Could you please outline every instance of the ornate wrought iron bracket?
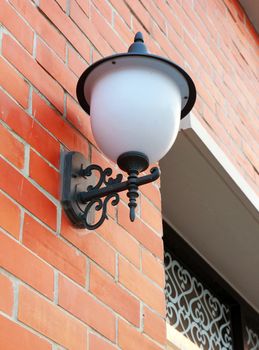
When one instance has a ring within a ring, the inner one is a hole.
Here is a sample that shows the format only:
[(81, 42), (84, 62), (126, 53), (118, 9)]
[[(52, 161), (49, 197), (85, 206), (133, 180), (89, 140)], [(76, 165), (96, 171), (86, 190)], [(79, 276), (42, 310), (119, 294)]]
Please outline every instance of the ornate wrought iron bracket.
[[(123, 191), (128, 190), (127, 195), (129, 199), (130, 218), (133, 222), (135, 218), (135, 209), (137, 205), (136, 201), (138, 197), (138, 187), (154, 181), (159, 178), (160, 174), (159, 170), (156, 166), (150, 170), (150, 174), (138, 178), (138, 170), (133, 168), (128, 171), (128, 179), (123, 181), (123, 174), (118, 174), (115, 178), (111, 178), (112, 172), (111, 168), (102, 169), (99, 165), (89, 163), (80, 152), (69, 152), (64, 155), (62, 162), (63, 166), (62, 175), (63, 173), (62, 184), (62, 205), (67, 215), (75, 226), (79, 228), (85, 228), (93, 230), (99, 227), (108, 218), (107, 213), (107, 206), (109, 201), (113, 207), (119, 203), (119, 193)], [(96, 212), (101, 212), (96, 222), (95, 221)]]

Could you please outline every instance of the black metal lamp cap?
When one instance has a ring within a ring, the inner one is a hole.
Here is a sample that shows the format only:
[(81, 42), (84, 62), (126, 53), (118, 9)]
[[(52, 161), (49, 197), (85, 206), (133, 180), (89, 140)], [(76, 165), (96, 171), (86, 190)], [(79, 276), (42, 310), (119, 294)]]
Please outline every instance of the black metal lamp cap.
[(134, 38), (134, 43), (132, 44), (131, 45), (128, 50), (128, 53), (135, 53), (144, 54), (148, 54), (149, 52), (144, 42), (143, 34), (141, 32), (137, 32)]
[(178, 71), (186, 82), (188, 86), (188, 92), (183, 97), (183, 101), (184, 101), (181, 112), (181, 118), (187, 115), (191, 110), (195, 102), (196, 98), (196, 89), (194, 84), (192, 80), (188, 74), (179, 66), (173, 62), (166, 58), (155, 55), (149, 52), (144, 42), (143, 36), (141, 32), (137, 32), (134, 39), (134, 43), (129, 47), (128, 52), (105, 57), (94, 63), (87, 68), (82, 74), (78, 81), (76, 91), (78, 100), (82, 108), (90, 115), (90, 97), (85, 95), (85, 87), (89, 82), (89, 78), (93, 72), (97, 70), (102, 66), (106, 65), (106, 68), (109, 69), (109, 63), (113, 64), (117, 59), (121, 59), (129, 57), (136, 57), (152, 59), (154, 63), (157, 62), (161, 62), (165, 63), (168, 67), (168, 73), (172, 68)]

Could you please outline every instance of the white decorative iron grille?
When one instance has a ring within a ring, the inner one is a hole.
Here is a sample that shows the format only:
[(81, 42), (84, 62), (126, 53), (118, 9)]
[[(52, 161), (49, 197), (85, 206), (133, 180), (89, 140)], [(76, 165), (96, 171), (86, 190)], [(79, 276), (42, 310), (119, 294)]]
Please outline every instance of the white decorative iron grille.
[(253, 331), (253, 330), (247, 327), (246, 328), (246, 336), (247, 350), (259, 350), (259, 335), (254, 332)]
[(230, 311), (228, 307), (220, 302), (218, 298), (213, 295), (209, 290), (204, 287), (202, 283), (189, 273), (177, 260), (173, 259), (170, 253), (166, 252), (165, 259), (166, 284), (165, 289), (167, 301), (167, 318), (170, 324), (203, 350), (233, 350), (230, 315)]

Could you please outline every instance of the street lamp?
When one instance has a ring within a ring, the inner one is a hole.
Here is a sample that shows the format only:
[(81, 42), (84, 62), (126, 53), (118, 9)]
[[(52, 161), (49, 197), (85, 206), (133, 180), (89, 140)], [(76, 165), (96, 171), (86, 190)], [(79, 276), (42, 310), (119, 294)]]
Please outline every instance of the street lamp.
[[(126, 190), (129, 199), (130, 219), (134, 222), (138, 187), (155, 180), (159, 177), (159, 171), (157, 167), (151, 169), (150, 174), (139, 178), (139, 174), (148, 168), (149, 164), (157, 162), (169, 151), (175, 140), (179, 129), (180, 119), (187, 115), (193, 107), (196, 97), (196, 91), (193, 81), (185, 71), (177, 65), (169, 60), (149, 53), (144, 43), (142, 34), (138, 32), (135, 36), (134, 42), (127, 52), (106, 57), (94, 63), (85, 70), (79, 79), (77, 86), (77, 95), (80, 105), (91, 117), (91, 125), (93, 134), (97, 144), (102, 152), (111, 160), (117, 163), (120, 169), (128, 173), (128, 179), (124, 182), (121, 173), (114, 179), (108, 178), (112, 173), (110, 168), (102, 170), (98, 165), (89, 165), (81, 154), (70, 152), (65, 155), (64, 161), (62, 203), (66, 212), (74, 224), (78, 227), (94, 229), (100, 226), (107, 217), (107, 205), (110, 200), (112, 205), (116, 205), (119, 201), (119, 192)], [(93, 208), (102, 213), (97, 223), (91, 223), (91, 213)], [(85, 181), (89, 180), (96, 170), (99, 174), (99, 181), (91, 185), (85, 185)]]

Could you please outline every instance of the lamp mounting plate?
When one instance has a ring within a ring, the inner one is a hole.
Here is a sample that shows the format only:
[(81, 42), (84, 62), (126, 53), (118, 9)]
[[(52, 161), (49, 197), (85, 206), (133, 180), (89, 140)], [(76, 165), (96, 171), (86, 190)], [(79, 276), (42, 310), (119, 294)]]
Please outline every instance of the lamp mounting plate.
[[(62, 155), (62, 166), (63, 170), (62, 185), (62, 200), (61, 198), (62, 205), (67, 215), (75, 226), (79, 228), (86, 228), (85, 221), (82, 216), (86, 208), (86, 204), (78, 203), (77, 197), (80, 192), (84, 191), (86, 187), (90, 186), (94, 186), (96, 180), (94, 174), (86, 178), (81, 175), (82, 170), (88, 167), (90, 163), (81, 153), (77, 152), (68, 152)], [(93, 211), (89, 213), (90, 217), (90, 222), (94, 222), (94, 213)]]

